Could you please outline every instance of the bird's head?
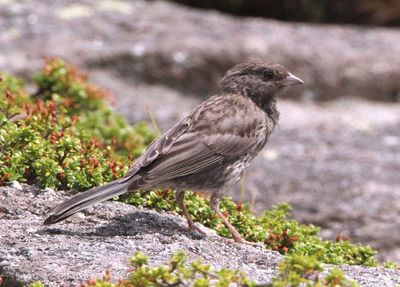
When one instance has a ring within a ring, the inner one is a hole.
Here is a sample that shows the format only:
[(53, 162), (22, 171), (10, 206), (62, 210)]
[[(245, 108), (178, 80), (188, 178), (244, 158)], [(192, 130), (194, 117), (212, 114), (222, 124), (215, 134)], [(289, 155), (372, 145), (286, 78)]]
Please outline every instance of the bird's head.
[(251, 98), (257, 104), (263, 106), (269, 102), (283, 90), (288, 87), (303, 84), (303, 81), (289, 72), (286, 68), (278, 64), (272, 64), (267, 62), (255, 61), (246, 61), (235, 66), (226, 72), (226, 73), (220, 82), (220, 93), (240, 93)]

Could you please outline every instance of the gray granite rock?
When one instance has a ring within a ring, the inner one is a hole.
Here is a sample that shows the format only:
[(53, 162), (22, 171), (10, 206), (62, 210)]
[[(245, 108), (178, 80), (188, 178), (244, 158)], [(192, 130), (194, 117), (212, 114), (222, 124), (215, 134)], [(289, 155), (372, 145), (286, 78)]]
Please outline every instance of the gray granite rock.
[(370, 28), (352, 26), (299, 24), (252, 18), (238, 18), (211, 11), (197, 10), (163, 1), (134, 1), (82, 0), (73, 2), (65, 0), (56, 1), (46, 0), (21, 1), (9, 0), (0, 4), (0, 70), (12, 71), (27, 75), (41, 66), (41, 56), (61, 56), (81, 66), (110, 70), (131, 81), (161, 83), (189, 94), (206, 95), (215, 89), (217, 80), (226, 69), (247, 58), (261, 58), (286, 65), (295, 73), (301, 75), (306, 84), (301, 91), (292, 93), (293, 97), (329, 99), (351, 95), (373, 99), (398, 100), (400, 88), (400, 42), (400, 29)]
[[(274, 131), (266, 147), (254, 161), (245, 175), (244, 185), (246, 190), (242, 199), (254, 202), (255, 209), (261, 212), (272, 205), (281, 202), (287, 202), (292, 205), (294, 218), (302, 222), (315, 224), (323, 228), (322, 237), (334, 240), (339, 233), (350, 237), (353, 242), (361, 242), (372, 246), (380, 251), (381, 259), (388, 259), (400, 263), (400, 124), (400, 104), (388, 104), (349, 99), (320, 104), (299, 102), (280, 101), (278, 105), (281, 112), (279, 127)], [(234, 193), (236, 199), (240, 199), (240, 193), (237, 189)]]
[[(243, 270), (250, 278), (259, 282), (269, 282), (276, 272), (276, 265), (283, 258), (278, 253), (264, 250), (260, 247), (256, 247), (238, 244), (216, 236), (212, 231), (205, 228), (208, 237), (200, 238), (193, 234), (185, 231), (185, 223), (183, 219), (174, 215), (139, 209), (122, 203), (108, 202), (97, 204), (61, 223), (51, 226), (43, 226), (44, 212), (67, 197), (61, 193), (50, 190), (43, 191), (23, 184), (23, 191), (10, 187), (0, 187), (0, 276), (3, 280), (3, 286), (22, 286), (38, 280), (49, 286), (78, 286), (88, 278), (100, 278), (105, 270), (110, 270), (115, 278), (126, 277), (129, 267), (129, 257), (136, 251), (141, 251), (151, 257), (150, 263), (155, 265), (166, 261), (172, 253), (181, 250), (187, 253), (190, 259), (201, 259), (217, 268), (223, 267)], [(377, 268), (342, 266), (348, 276), (360, 282), (361, 286), (393, 286), (400, 283), (400, 271)]]
[[(149, 111), (154, 114), (163, 131), (184, 115), (204, 97), (215, 93), (216, 78), (228, 67), (248, 57), (269, 59), (286, 65), (305, 80), (307, 85), (289, 96), (306, 101), (293, 102), (280, 100), (279, 105), (282, 116), (279, 127), (274, 133), (266, 148), (256, 159), (246, 176), (245, 182), (246, 192), (244, 199), (254, 201), (256, 210), (261, 211), (283, 200), (293, 205), (295, 219), (323, 226), (324, 238), (334, 239), (339, 231), (349, 236), (355, 241), (370, 244), (381, 251), (382, 258), (390, 259), (400, 263), (400, 178), (397, 173), (400, 168), (400, 104), (371, 102), (353, 98), (323, 103), (315, 103), (308, 100), (354, 96), (382, 100), (395, 100), (399, 98), (400, 29), (367, 28), (328, 25), (316, 26), (248, 18), (237, 18), (214, 12), (190, 9), (162, 1), (91, 1), (9, 0), (0, 2), (0, 69), (28, 77), (42, 66), (42, 56), (61, 56), (83, 68), (88, 68), (96, 84), (111, 90), (117, 97), (115, 109), (133, 122), (149, 119)], [(232, 192), (236, 199), (242, 199), (239, 189)], [(88, 230), (100, 223), (93, 223)], [(3, 239), (4, 229), (0, 226)], [(3, 208), (0, 215), (4, 219)]]

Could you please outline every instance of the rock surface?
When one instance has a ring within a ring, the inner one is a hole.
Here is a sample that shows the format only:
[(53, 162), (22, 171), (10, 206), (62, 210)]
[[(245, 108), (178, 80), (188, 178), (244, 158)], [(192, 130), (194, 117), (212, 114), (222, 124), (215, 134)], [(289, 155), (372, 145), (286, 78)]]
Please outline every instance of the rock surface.
[[(237, 244), (214, 235), (212, 231), (205, 228), (208, 237), (199, 238), (185, 231), (185, 220), (174, 215), (138, 209), (122, 203), (108, 202), (97, 204), (59, 224), (47, 227), (42, 225), (44, 214), (48, 209), (66, 198), (62, 193), (49, 190), (43, 191), (23, 184), (23, 190), (7, 187), (0, 187), (0, 275), (3, 279), (3, 286), (21, 286), (40, 279), (46, 286), (78, 286), (84, 281), (90, 278), (99, 278), (105, 270), (111, 270), (116, 279), (126, 276), (128, 268), (128, 262), (130, 255), (139, 250), (151, 257), (150, 264), (161, 264), (174, 252), (181, 250), (185, 251), (191, 259), (200, 259), (213, 265), (217, 268), (225, 267), (233, 269), (240, 269), (247, 273), (250, 278), (259, 282), (269, 282), (276, 272), (276, 264), (283, 258), (278, 253), (264, 250), (260, 247)], [(356, 280), (363, 286), (393, 286), (400, 283), (400, 270), (392, 270), (380, 268), (368, 268), (357, 266), (342, 266), (348, 276)]]
[(281, 121), (266, 147), (257, 158), (246, 174), (244, 185), (246, 189), (245, 198), (255, 202), (256, 209), (260, 211), (278, 202), (289, 202), (293, 207), (294, 217), (303, 222), (311, 223), (324, 227), (322, 235), (326, 238), (334, 239), (340, 233), (350, 237), (352, 241), (368, 244), (381, 251), (381, 257), (400, 262), (400, 104), (390, 105), (349, 99), (323, 104), (286, 102), (280, 100)]
[[(306, 99), (298, 102), (280, 101), (281, 121), (266, 148), (258, 157), (247, 173), (245, 181), (246, 195), (242, 197), (237, 187), (233, 194), (237, 200), (243, 198), (256, 202), (255, 207), (260, 211), (281, 201), (292, 203), (296, 220), (313, 223), (324, 227), (324, 237), (332, 239), (340, 232), (351, 237), (353, 241), (369, 244), (380, 250), (383, 257), (400, 263), (400, 103), (370, 102), (346, 97), (352, 95), (375, 99), (395, 99), (399, 97), (400, 49), (400, 29), (362, 28), (351, 26), (319, 26), (282, 23), (268, 20), (235, 18), (214, 12), (198, 11), (161, 1), (72, 1), (7, 0), (0, 2), (0, 69), (28, 77), (42, 66), (41, 56), (56, 55), (90, 70), (93, 79), (98, 85), (109, 88), (117, 97), (116, 110), (126, 116), (130, 122), (149, 119), (150, 110), (163, 130), (167, 129), (199, 102), (203, 96), (215, 93), (215, 81), (226, 68), (248, 57), (266, 58), (286, 65), (308, 83), (304, 89), (297, 89), (289, 96)], [(337, 101), (313, 103), (309, 99), (345, 97)]]
[(217, 80), (226, 69), (247, 58), (261, 58), (286, 65), (295, 73), (301, 75), (306, 84), (303, 90), (291, 95), (309, 98), (336, 98), (350, 95), (375, 99), (398, 100), (400, 89), (400, 56), (400, 33), (399, 29), (363, 28), (328, 25), (316, 26), (297, 23), (293, 24), (252, 18), (246, 19), (227, 16), (219, 13), (196, 10), (163, 1), (136, 1), (82, 0), (77, 2), (44, 0), (22, 1), (9, 0), (0, 5), (0, 70), (13, 71), (24, 74), (40, 67), (40, 56), (61, 56), (82, 66), (112, 70), (131, 81), (159, 82), (182, 91), (198, 95), (206, 95), (216, 87)]

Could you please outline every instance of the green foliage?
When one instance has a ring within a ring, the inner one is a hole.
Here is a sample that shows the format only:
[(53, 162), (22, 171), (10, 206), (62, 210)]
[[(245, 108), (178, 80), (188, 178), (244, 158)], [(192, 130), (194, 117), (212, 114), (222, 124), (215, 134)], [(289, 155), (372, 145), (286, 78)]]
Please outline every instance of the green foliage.
[(334, 268), (324, 277), (320, 279), (319, 275), (323, 269), (322, 264), (314, 257), (295, 255), (284, 257), (286, 258), (277, 266), (279, 271), (276, 277), (272, 281), (272, 287), (286, 287), (288, 286), (293, 287), (297, 286), (318, 287), (354, 287), (358, 286), (356, 283), (346, 278), (341, 270)]
[[(262, 216), (256, 216), (251, 212), (249, 204), (236, 203), (228, 198), (223, 198), (220, 206), (222, 211), (229, 220), (246, 240), (254, 242), (263, 242), (266, 248), (278, 251), (282, 254), (298, 254), (308, 256), (313, 256), (322, 262), (333, 264), (348, 264), (355, 265), (376, 266), (376, 262), (373, 257), (377, 253), (371, 247), (354, 244), (346, 240), (340, 240), (336, 242), (322, 240), (319, 236), (319, 228), (312, 225), (301, 224), (297, 221), (288, 219), (290, 212), (290, 208), (287, 204), (283, 204), (273, 207), (270, 211), (266, 211)], [(209, 206), (208, 200), (198, 193), (188, 193), (185, 198), (185, 203), (189, 212), (195, 221), (215, 230), (219, 235), (230, 238), (231, 236), (220, 218), (216, 216)], [(172, 211), (176, 213), (181, 212), (175, 201), (175, 195), (174, 191), (164, 190), (157, 190), (149, 192), (133, 193), (122, 196), (121, 200), (139, 207), (154, 209), (158, 211)]]
[(400, 266), (396, 263), (392, 261), (391, 261), (387, 260), (389, 261), (384, 262), (382, 266), (385, 268), (392, 269), (400, 269)]
[(149, 143), (154, 139), (154, 135), (145, 124), (139, 124), (133, 127), (129, 126), (123, 118), (111, 112), (104, 100), (110, 98), (110, 94), (88, 83), (87, 76), (79, 72), (73, 67), (66, 65), (61, 59), (48, 59), (42, 72), (35, 77), (37, 92), (33, 95), (28, 95), (25, 91), (21, 82), (5, 74), (1, 74), (0, 103), (0, 185), (13, 180), (35, 184), (41, 187), (50, 187), (58, 189), (66, 189), (83, 190), (110, 181), (123, 175), (127, 169), (132, 160), (141, 154)]
[(256, 286), (242, 272), (225, 269), (215, 270), (208, 264), (204, 264), (197, 260), (188, 263), (185, 254), (181, 252), (174, 254), (169, 261), (161, 265), (153, 267), (148, 264), (148, 257), (138, 251), (131, 259), (132, 270), (129, 274), (128, 279), (121, 279), (116, 283), (111, 283), (111, 277), (108, 272), (102, 279), (95, 280), (91, 279), (84, 283), (83, 286), (104, 287), (146, 287), (169, 286), (182, 286), (205, 287), (211, 286), (218, 287), (227, 287), (233, 285), (246, 287)]
[(278, 266), (278, 272), (270, 284), (257, 284), (249, 279), (243, 272), (235, 270), (231, 270), (223, 268), (219, 270), (207, 264), (203, 264), (200, 260), (196, 260), (188, 262), (186, 256), (183, 252), (174, 253), (166, 263), (156, 266), (151, 266), (147, 263), (149, 258), (140, 252), (136, 252), (130, 259), (131, 269), (126, 279), (113, 280), (109, 271), (105, 273), (102, 279), (90, 279), (80, 286), (89, 287), (150, 287), (165, 286), (218, 287), (238, 286), (247, 287), (266, 286), (275, 287), (294, 287), (298, 286), (317, 287), (354, 287), (358, 286), (356, 283), (346, 278), (341, 270), (334, 268), (325, 276), (320, 276), (323, 270), (322, 264), (316, 258), (296, 255), (287, 256)]
[(104, 99), (111, 97), (111, 94), (89, 83), (87, 75), (78, 71), (75, 67), (66, 65), (62, 59), (55, 58), (51, 58), (46, 60), (45, 66), (42, 72), (38, 74), (34, 77), (38, 90), (35, 96), (45, 101), (50, 101), (54, 99), (55, 95), (59, 95), (60, 99), (68, 109), (68, 114), (78, 114), (82, 112), (101, 110), (107, 108)]

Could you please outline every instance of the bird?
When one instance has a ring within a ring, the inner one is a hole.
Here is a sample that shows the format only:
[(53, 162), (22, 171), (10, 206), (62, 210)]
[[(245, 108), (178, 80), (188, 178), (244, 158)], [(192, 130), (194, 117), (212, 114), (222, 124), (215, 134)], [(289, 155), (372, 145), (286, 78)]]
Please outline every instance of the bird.
[(304, 84), (302, 80), (291, 73), (283, 65), (257, 60), (250, 60), (237, 64), (226, 72), (219, 82), (219, 88), (217, 93), (197, 106), (183, 119), (152, 142), (145, 151), (130, 167), (124, 176), (104, 185), (93, 188), (78, 194), (51, 209), (43, 224), (54, 224), (95, 203), (101, 202), (131, 191), (157, 188), (176, 189), (176, 200), (187, 222), (189, 230), (205, 235), (203, 231), (195, 225), (184, 203), (185, 192), (189, 190), (210, 194), (210, 207), (223, 222), (235, 241), (241, 243), (248, 243), (239, 233), (220, 210), (219, 206), (220, 200), (230, 187), (240, 179), (244, 171), (255, 157), (264, 147), (278, 122), (280, 114), (277, 107), (277, 96), (288, 87)]

